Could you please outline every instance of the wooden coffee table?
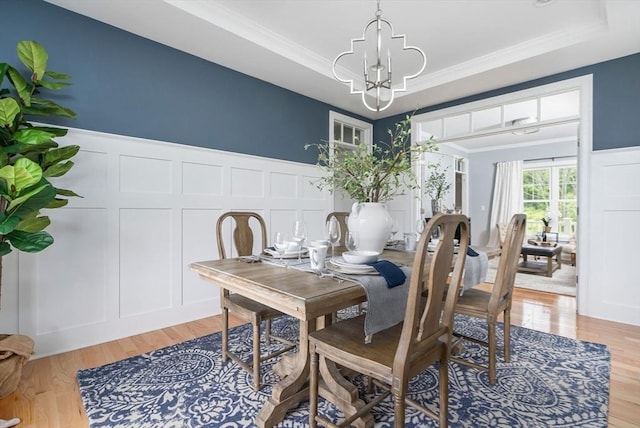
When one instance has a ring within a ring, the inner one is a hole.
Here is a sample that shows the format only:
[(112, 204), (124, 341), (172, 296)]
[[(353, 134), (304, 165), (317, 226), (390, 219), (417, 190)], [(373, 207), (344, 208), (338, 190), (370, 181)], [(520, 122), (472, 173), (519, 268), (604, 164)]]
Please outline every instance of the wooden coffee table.
[[(544, 274), (548, 277), (552, 277), (554, 271), (561, 268), (561, 246), (549, 247), (526, 245), (522, 247), (521, 253), (523, 260), (518, 266), (518, 272)], [(546, 258), (546, 261), (536, 261), (539, 257)], [(533, 256), (535, 260), (529, 260), (527, 256)]]

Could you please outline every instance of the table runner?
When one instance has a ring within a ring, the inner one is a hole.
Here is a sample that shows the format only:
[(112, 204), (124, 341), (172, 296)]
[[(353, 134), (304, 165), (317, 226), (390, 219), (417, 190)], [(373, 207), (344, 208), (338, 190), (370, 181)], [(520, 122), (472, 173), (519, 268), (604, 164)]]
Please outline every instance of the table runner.
[[(399, 266), (406, 276), (406, 281), (401, 285), (389, 289), (386, 279), (380, 275), (361, 275), (340, 273), (330, 270), (329, 276), (336, 279), (349, 281), (360, 284), (365, 290), (367, 297), (367, 308), (364, 325), (365, 335), (365, 343), (370, 343), (373, 334), (393, 326), (403, 321), (405, 315), (408, 291), (411, 275), (411, 268), (406, 266)], [(313, 273), (316, 273), (311, 269), (309, 260), (303, 258), (301, 263), (296, 259), (284, 260), (282, 264), (279, 259), (261, 257), (263, 262)]]

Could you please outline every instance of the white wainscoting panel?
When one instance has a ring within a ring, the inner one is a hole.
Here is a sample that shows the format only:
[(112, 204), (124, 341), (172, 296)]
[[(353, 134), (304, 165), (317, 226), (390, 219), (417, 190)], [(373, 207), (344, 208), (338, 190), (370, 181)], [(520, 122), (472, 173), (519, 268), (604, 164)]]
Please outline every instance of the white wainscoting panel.
[(594, 152), (591, 157), (589, 175), (592, 185), (588, 213), (580, 212), (580, 216), (587, 215), (589, 227), (586, 233), (579, 233), (579, 238), (584, 237), (588, 242), (582, 241), (580, 247), (587, 249), (590, 262), (588, 266), (580, 266), (580, 255), (578, 255), (579, 281), (580, 292), (579, 309), (581, 314), (640, 326), (640, 288), (638, 284), (637, 266), (638, 262), (638, 241), (640, 234), (640, 147), (627, 149), (611, 150)]
[(224, 167), (217, 165), (211, 165), (183, 162), (182, 164), (183, 178), (182, 176), (183, 194), (188, 195), (200, 195), (223, 196), (223, 175)]
[(121, 192), (134, 193), (171, 193), (172, 189), (172, 175), (171, 173), (172, 161), (164, 159), (157, 159), (129, 156), (120, 156), (120, 188)]
[[(216, 221), (223, 211), (218, 209), (185, 209), (182, 214), (183, 218), (182, 243), (183, 250), (182, 259), (182, 266), (187, 266), (190, 262), (216, 259), (219, 258), (216, 241)], [(217, 289), (201, 279), (188, 270), (182, 270), (183, 287), (182, 304), (188, 305), (208, 301), (214, 310), (220, 307), (219, 293)], [(227, 245), (230, 241), (231, 230), (226, 231)]]
[(127, 317), (169, 309), (172, 305), (172, 255), (174, 240), (172, 236), (172, 211), (168, 209), (120, 209), (120, 317)]
[[(107, 319), (106, 301), (107, 279), (105, 264), (107, 253), (107, 230), (99, 225), (105, 225), (107, 213), (105, 209), (81, 209), (71, 208), (57, 211), (48, 230), (54, 237), (55, 241), (52, 247), (38, 255), (37, 266), (39, 291), (37, 297), (37, 335), (44, 335), (61, 330), (67, 330), (103, 322)], [(60, 238), (67, 235), (73, 235), (75, 240)]]
[[(46, 356), (209, 316), (220, 313), (218, 287), (199, 278), (188, 269), (188, 264), (195, 261), (217, 258), (215, 224), (220, 214), (230, 210), (254, 210), (264, 217), (270, 240), (275, 228), (290, 231), (295, 218), (304, 218), (311, 228), (322, 228), (325, 215), (334, 209), (331, 195), (317, 189), (308, 182), (322, 173), (315, 165), (298, 163), (82, 130), (70, 129), (68, 135), (58, 141), (62, 145), (78, 144), (82, 149), (75, 159), (77, 165), (65, 176), (55, 180), (56, 186), (76, 191), (84, 198), (73, 198), (67, 207), (47, 212), (53, 221), (49, 229), (56, 242), (44, 252), (33, 254), (16, 253), (5, 258), (0, 319), (3, 333), (21, 333), (31, 336), (36, 342), (36, 357)], [(230, 242), (231, 231), (225, 230), (225, 241)], [(257, 241), (255, 253), (262, 249)]]

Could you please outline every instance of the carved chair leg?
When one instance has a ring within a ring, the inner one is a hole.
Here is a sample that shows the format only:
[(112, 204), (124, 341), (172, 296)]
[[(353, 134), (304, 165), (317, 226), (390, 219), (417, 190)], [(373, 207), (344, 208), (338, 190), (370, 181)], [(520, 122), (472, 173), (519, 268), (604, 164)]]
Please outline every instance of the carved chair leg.
[(504, 324), (503, 322), (504, 329), (503, 333), (504, 335), (504, 358), (506, 363), (510, 363), (510, 353), (511, 349), (510, 342), (510, 308), (507, 308), (504, 313)]
[(257, 391), (260, 389), (260, 361), (261, 359), (260, 334), (261, 318), (253, 321), (253, 374), (253, 378), (254, 390)]
[(268, 346), (269, 345), (271, 344), (271, 319), (267, 319), (265, 323), (265, 340)]
[(496, 341), (496, 325), (495, 320), (490, 320), (492, 321), (488, 321), (488, 342), (489, 364), (489, 381), (491, 385), (495, 384), (496, 380), (496, 350), (497, 346)]
[(316, 428), (316, 420), (318, 404), (318, 388), (319, 366), (319, 360), (318, 355), (315, 351), (315, 347), (311, 345), (310, 352), (310, 364), (311, 362), (310, 370), (309, 403), (309, 428)]
[(440, 396), (439, 423), (440, 427), (448, 427), (448, 363), (447, 352), (445, 351), (442, 355), (440, 359), (439, 368), (439, 390)]
[(228, 344), (228, 338), (229, 316), (227, 308), (223, 308), (222, 315), (223, 320), (222, 333), (222, 361), (225, 362), (228, 358), (227, 354)]
[(405, 428), (405, 405), (404, 394), (400, 391), (393, 389), (392, 393), (394, 401), (394, 428)]

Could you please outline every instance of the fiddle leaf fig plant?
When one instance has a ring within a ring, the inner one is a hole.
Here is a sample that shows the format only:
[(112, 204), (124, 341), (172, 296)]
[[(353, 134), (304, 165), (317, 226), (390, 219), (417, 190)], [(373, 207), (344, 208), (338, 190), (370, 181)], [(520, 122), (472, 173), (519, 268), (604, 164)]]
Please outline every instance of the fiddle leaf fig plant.
[(44, 120), (49, 117), (55, 116), (75, 119), (76, 115), (73, 111), (43, 97), (44, 93), (51, 90), (58, 90), (68, 86), (69, 75), (47, 70), (48, 54), (42, 45), (34, 41), (20, 41), (17, 46), (17, 55), (27, 72), (27, 77), (23, 77), (19, 69), (4, 62), (0, 62), (0, 275), (2, 257), (15, 249), (26, 252), (39, 252), (50, 246), (54, 241), (52, 236), (44, 230), (50, 225), (50, 218), (41, 214), (41, 210), (62, 207), (68, 203), (68, 197), (78, 196), (74, 191), (58, 188), (49, 179), (65, 175), (75, 164), (71, 159), (79, 152), (79, 145), (60, 147), (54, 138), (66, 136), (68, 129), (35, 124), (30, 121), (36, 116)]

